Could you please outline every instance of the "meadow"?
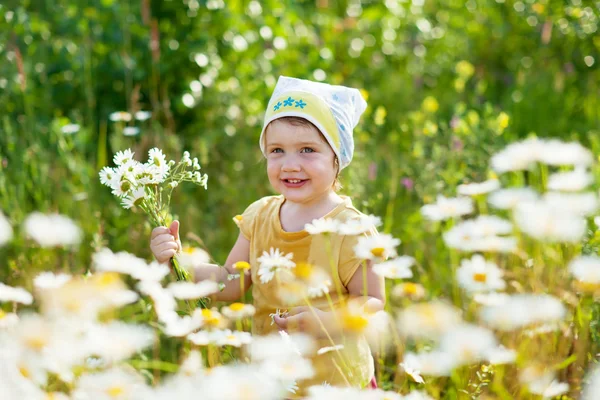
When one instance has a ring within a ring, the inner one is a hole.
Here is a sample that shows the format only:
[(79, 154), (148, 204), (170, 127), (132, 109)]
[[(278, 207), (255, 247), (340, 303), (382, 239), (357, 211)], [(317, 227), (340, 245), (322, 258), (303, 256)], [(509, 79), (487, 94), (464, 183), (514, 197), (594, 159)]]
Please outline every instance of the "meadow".
[[(183, 268), (201, 259), (223, 264), (239, 230), (233, 218), (255, 200), (272, 193), (258, 143), (264, 111), (278, 76), (285, 75), (360, 88), (368, 107), (354, 133), (356, 149), (352, 163), (341, 175), (342, 193), (351, 197), (356, 208), (373, 217), (361, 222), (361, 229), (376, 225), (382, 239), (357, 249), (378, 264), (377, 272), (386, 277), (386, 309), (376, 315), (349, 306), (345, 311), (344, 335), (367, 335), (374, 353), (378, 390), (315, 386), (307, 399), (600, 399), (600, 373), (597, 368), (600, 277), (599, 234), (600, 86), (600, 4), (579, 0), (250, 1), (234, 0), (134, 1), (10, 0), (0, 4), (0, 298), (0, 390), (7, 399), (281, 399), (293, 396), (293, 386), (312, 375), (307, 355), (336, 348), (317, 349), (303, 336), (251, 337), (251, 296), (234, 303), (195, 303), (219, 287), (176, 283), (175, 274), (153, 261), (148, 242), (154, 226), (179, 218), (184, 251), (179, 260)], [(148, 180), (122, 172), (134, 159), (144, 164)], [(111, 194), (126, 180), (144, 188), (136, 197), (130, 187)], [(107, 166), (119, 178), (115, 181), (100, 172)], [(314, 235), (328, 235), (323, 226), (314, 225)], [(159, 194), (169, 192), (168, 208)]]

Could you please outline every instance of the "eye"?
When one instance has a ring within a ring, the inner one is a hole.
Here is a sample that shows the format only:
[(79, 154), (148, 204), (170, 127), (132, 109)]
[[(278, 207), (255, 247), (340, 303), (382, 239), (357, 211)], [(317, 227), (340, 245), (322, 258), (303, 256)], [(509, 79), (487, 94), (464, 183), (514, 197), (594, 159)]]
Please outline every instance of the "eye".
[(301, 149), (301, 153), (313, 153), (316, 151), (312, 148), (308, 147), (305, 147)]
[(275, 148), (271, 150), (271, 153), (279, 153), (283, 152), (283, 149), (279, 148)]

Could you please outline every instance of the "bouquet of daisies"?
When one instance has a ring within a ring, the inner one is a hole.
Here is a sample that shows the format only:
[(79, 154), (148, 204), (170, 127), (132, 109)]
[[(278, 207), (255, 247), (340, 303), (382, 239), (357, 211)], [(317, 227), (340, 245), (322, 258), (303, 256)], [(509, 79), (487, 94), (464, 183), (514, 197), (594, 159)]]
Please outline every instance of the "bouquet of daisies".
[[(129, 149), (117, 152), (114, 157), (115, 168), (105, 167), (99, 173), (101, 183), (111, 188), (113, 194), (121, 199), (122, 206), (127, 209), (137, 207), (146, 212), (155, 226), (166, 226), (169, 204), (174, 189), (182, 182), (192, 182), (207, 189), (207, 182), (208, 176), (199, 172), (201, 168), (197, 158), (190, 158), (189, 152), (185, 151), (179, 164), (172, 160), (167, 162), (166, 157), (160, 149), (154, 148), (149, 151), (149, 157), (147, 163), (142, 163), (133, 159), (134, 153)], [(173, 257), (172, 264), (178, 280), (190, 280), (190, 274), (185, 268), (181, 268), (177, 259)]]

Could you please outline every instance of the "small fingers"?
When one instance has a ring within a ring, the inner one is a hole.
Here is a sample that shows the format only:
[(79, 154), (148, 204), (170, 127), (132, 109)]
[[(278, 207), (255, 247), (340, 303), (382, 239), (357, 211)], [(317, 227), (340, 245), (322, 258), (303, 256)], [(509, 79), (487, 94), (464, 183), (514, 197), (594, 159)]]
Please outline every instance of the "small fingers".
[(165, 242), (159, 245), (153, 247), (154, 252), (159, 254), (164, 251), (168, 250), (172, 250), (176, 252), (178, 251), (178, 246), (176, 242), (171, 241), (169, 242)]
[(153, 229), (151, 235), (151, 239), (153, 239), (158, 236), (162, 234), (169, 233), (169, 232), (168, 228), (161, 226), (162, 227), (157, 227)]
[(287, 322), (286, 318), (283, 318), (277, 315), (276, 314), (273, 318), (273, 319), (275, 323), (279, 328), (283, 330), (287, 329)]
[(176, 252), (176, 250), (170, 249), (169, 249), (161, 251), (156, 258), (160, 263), (164, 263), (168, 262), (168, 260), (175, 256)]
[(151, 240), (151, 246), (157, 246), (162, 244), (166, 242), (171, 242), (175, 243), (175, 239), (173, 235), (172, 235), (168, 233), (166, 234), (162, 234), (156, 237)]

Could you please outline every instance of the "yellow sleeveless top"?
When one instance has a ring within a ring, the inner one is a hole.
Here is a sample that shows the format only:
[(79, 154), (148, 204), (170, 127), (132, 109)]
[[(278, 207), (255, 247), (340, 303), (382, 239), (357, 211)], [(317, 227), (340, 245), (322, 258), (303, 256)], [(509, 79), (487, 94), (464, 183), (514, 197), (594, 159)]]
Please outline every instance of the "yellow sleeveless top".
[[(293, 307), (279, 299), (277, 293), (277, 280), (273, 279), (269, 282), (263, 284), (258, 275), (259, 263), (257, 259), (266, 251), (275, 248), (286, 254), (293, 253), (293, 260), (296, 264), (303, 262), (322, 267), (331, 277), (330, 296), (335, 307), (340, 301), (336, 288), (337, 283), (341, 284), (342, 296), (348, 296), (347, 285), (363, 261), (356, 257), (353, 248), (357, 243), (359, 235), (349, 235), (329, 234), (327, 239), (322, 235), (311, 235), (306, 231), (288, 232), (283, 230), (279, 217), (280, 209), (285, 200), (283, 195), (265, 197), (253, 203), (245, 210), (239, 223), (241, 232), (250, 242), (249, 262), (251, 266), (252, 286), (252, 294), (256, 313), (253, 319), (252, 334), (257, 335), (266, 335), (277, 331), (277, 326), (273, 324), (270, 315), (278, 310), (287, 310)], [(364, 387), (374, 375), (373, 359), (367, 341), (362, 337), (345, 337), (334, 338), (335, 345), (343, 343), (344, 347), (339, 354), (335, 351), (311, 357), (316, 374), (313, 378), (298, 382), (299, 390), (296, 396), (302, 396), (306, 387), (327, 383), (331, 385), (344, 386)], [(344, 201), (323, 217), (337, 220), (341, 222), (364, 215), (354, 208), (349, 197), (342, 196)], [(311, 305), (324, 311), (332, 311), (327, 299), (323, 296), (311, 300)], [(328, 339), (319, 339), (316, 344), (319, 348), (333, 345)], [(340, 361), (343, 357), (344, 362), (343, 375), (340, 371)], [(330, 265), (337, 266), (337, 274), (331, 271)], [(374, 229), (369, 234), (377, 233)]]

